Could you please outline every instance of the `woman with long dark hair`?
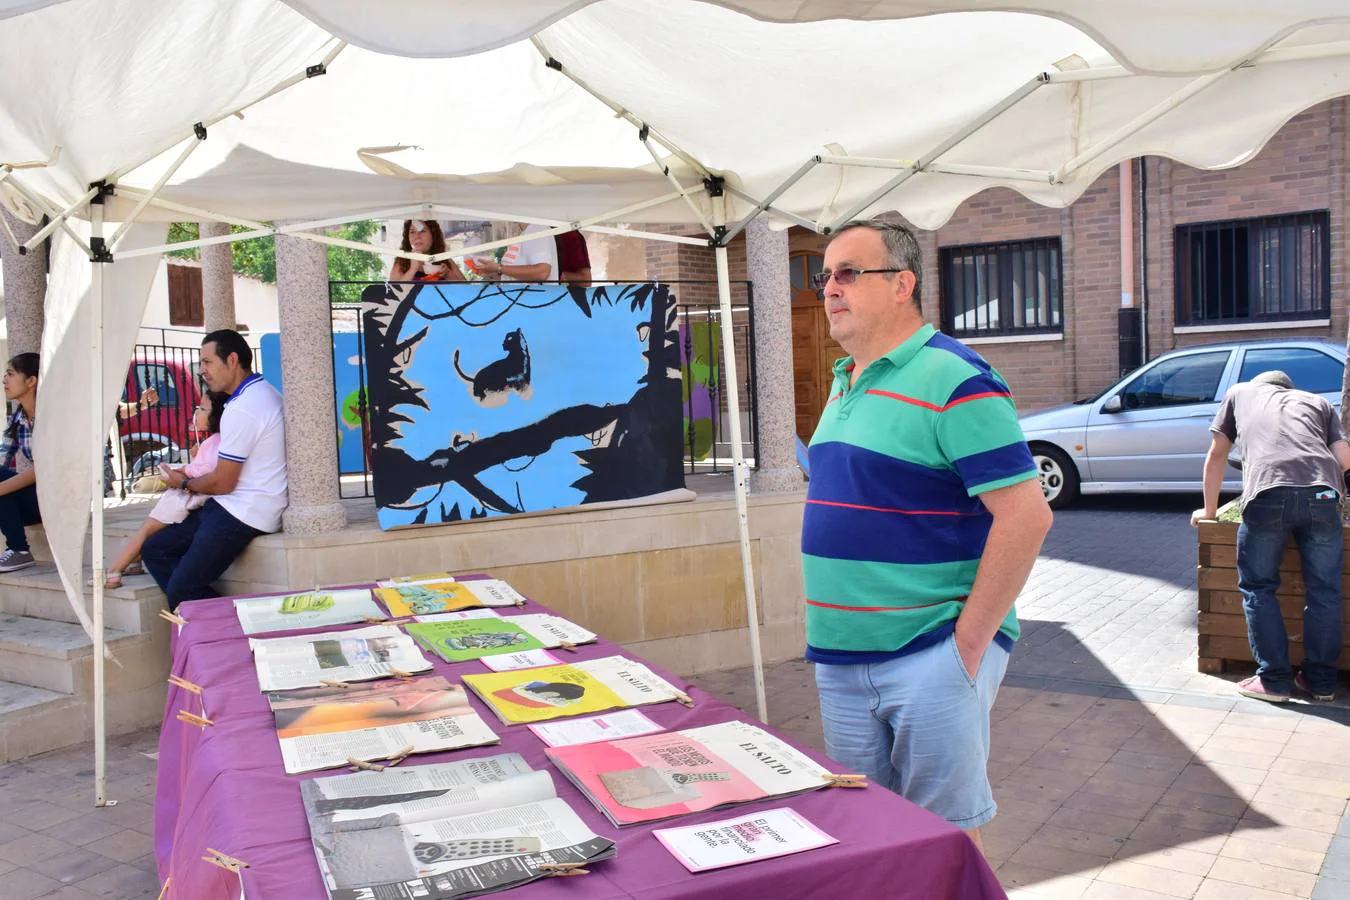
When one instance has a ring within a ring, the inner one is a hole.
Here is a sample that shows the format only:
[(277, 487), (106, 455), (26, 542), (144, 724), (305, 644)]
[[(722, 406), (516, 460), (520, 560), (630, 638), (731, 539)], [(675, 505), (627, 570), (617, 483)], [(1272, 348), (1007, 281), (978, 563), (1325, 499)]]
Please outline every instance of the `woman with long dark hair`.
[[(429, 263), (398, 256), (394, 261), (388, 277), (388, 281), (465, 281), (464, 275), (451, 258), (438, 263)], [(446, 252), (446, 243), (440, 224), (433, 220), (405, 220), (403, 226), (401, 251), (432, 255)]]
[(10, 360), (3, 376), (3, 387), (6, 400), (16, 403), (0, 444), (0, 530), (8, 547), (0, 556), (0, 573), (16, 571), (36, 565), (26, 536), (25, 526), (39, 523), (41, 519), (36, 492), (36, 477), (33, 462), (32, 438), (40, 359), (38, 353), (20, 353)]

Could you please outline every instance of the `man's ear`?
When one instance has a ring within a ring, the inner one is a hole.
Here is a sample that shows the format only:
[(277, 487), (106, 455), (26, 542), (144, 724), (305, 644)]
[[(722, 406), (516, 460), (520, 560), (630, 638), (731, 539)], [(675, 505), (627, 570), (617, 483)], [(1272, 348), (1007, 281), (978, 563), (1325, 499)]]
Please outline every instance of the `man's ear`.
[(907, 302), (912, 300), (914, 291), (917, 281), (915, 274), (912, 271), (906, 270), (895, 274), (897, 299)]

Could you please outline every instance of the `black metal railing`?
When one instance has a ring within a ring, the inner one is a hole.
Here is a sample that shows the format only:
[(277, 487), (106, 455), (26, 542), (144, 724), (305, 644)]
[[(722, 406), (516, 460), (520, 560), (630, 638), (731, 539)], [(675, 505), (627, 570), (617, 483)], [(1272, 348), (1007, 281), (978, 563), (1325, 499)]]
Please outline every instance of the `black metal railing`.
[[(676, 319), (680, 344), (685, 468), (687, 474), (719, 474), (732, 472), (726, 365), (721, 338), (722, 321), (715, 280), (682, 280), (660, 282), (672, 286), (676, 295)], [(373, 495), (369, 466), (369, 428), (364, 387), (366, 381), (363, 325), (358, 304), (337, 299), (360, 295), (360, 289), (372, 282), (334, 282), (330, 282), (334, 343), (335, 430), (338, 447), (341, 497), (368, 497)], [(753, 343), (753, 291), (749, 281), (732, 282), (732, 328), (738, 354), (737, 365), (743, 453), (747, 459), (758, 459), (757, 411), (754, 385), (755, 361)]]

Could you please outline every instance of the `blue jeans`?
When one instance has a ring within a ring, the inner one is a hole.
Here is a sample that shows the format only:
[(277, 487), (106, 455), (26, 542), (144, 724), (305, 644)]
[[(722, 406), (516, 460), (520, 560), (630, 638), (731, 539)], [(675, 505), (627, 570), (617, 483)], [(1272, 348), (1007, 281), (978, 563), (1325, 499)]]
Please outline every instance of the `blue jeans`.
[(1290, 662), (1287, 635), (1276, 592), (1281, 583), (1279, 569), (1285, 546), (1291, 533), (1299, 549), (1305, 586), (1303, 675), (1314, 693), (1333, 693), (1336, 687), (1338, 659), (1342, 644), (1342, 608), (1343, 530), (1338, 499), (1317, 496), (1329, 492), (1323, 487), (1275, 487), (1262, 492), (1245, 504), (1237, 541), (1237, 568), (1251, 650), (1257, 663), (1257, 673), (1268, 690), (1286, 693), (1293, 688), (1294, 671)]
[(827, 754), (842, 765), (844, 772), (858, 773), (964, 829), (978, 828), (994, 818), (996, 807), (987, 773), (990, 744), (990, 712), (1009, 661), (1009, 653), (995, 642), (987, 648), (975, 679), (970, 677), (957, 651), (954, 635), (917, 652), (878, 663), (843, 665), (818, 663), (815, 668)]
[[(29, 545), (24, 526), (40, 523), (41, 519), (35, 485), (31, 485), (0, 497), (0, 531), (3, 535), (8, 549), (16, 551), (29, 551)], [(10, 468), (0, 467), (0, 481), (13, 477), (17, 473)]]
[(183, 601), (220, 596), (211, 586), (226, 570), (254, 537), (264, 533), (236, 519), (211, 498), (203, 507), (190, 513), (187, 519), (181, 523), (169, 525), (152, 535), (145, 542), (142, 551), (143, 565), (166, 595), (171, 612)]

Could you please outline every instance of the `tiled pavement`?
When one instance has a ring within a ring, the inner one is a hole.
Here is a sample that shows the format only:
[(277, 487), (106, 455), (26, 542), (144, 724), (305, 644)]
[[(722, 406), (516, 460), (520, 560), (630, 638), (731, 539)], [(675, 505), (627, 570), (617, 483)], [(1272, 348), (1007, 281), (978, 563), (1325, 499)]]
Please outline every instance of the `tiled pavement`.
[[(1014, 900), (1089, 900), (1173, 898), (1204, 900), (1350, 900), (1350, 703), (1272, 707), (1233, 696), (1231, 680), (1195, 673), (1195, 537), (1186, 520), (1193, 499), (1098, 500), (1061, 513), (1020, 603), (1024, 633), (995, 708), (990, 769), (1001, 813), (985, 832), (990, 859)], [(90, 809), (92, 749), (87, 745), (0, 768), (0, 898), (153, 898), (158, 894), (150, 855), (153, 732), (109, 742), (111, 809)], [(797, 660), (772, 667), (767, 674), (771, 723), (805, 744), (822, 745), (811, 666)], [(697, 677), (698, 685), (747, 709), (754, 709), (749, 671), (739, 670)]]

